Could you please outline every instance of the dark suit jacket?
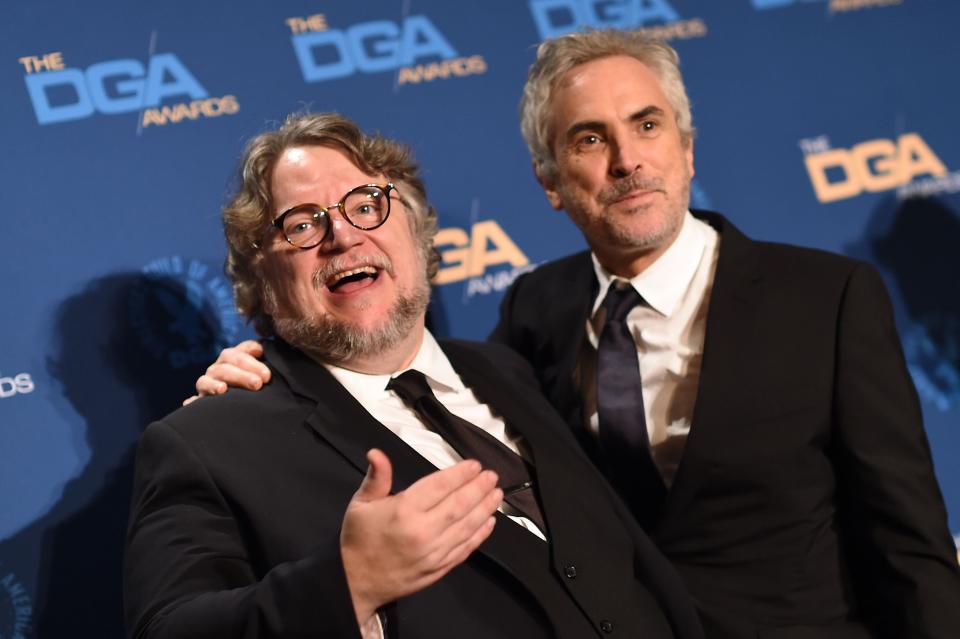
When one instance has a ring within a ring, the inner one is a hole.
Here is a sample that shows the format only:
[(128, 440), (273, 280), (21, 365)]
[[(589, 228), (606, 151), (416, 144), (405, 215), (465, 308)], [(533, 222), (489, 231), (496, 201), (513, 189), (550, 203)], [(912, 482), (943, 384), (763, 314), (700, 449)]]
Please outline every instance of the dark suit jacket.
[[(396, 492), (436, 469), (370, 416), (328, 371), (283, 342), (267, 342), (266, 357), (274, 379), (261, 393), (235, 392), (198, 401), (149, 426), (140, 443), (125, 568), (125, 611), (131, 637), (210, 638), (223, 637), (359, 637), (340, 554), (338, 537), (343, 514), (366, 469), (365, 451), (377, 446), (391, 458), (394, 470), (393, 488)], [(522, 434), (533, 458), (550, 544), (545, 543), (501, 515), (492, 536), (468, 560), (431, 587), (386, 607), (387, 637), (524, 638), (613, 636), (702, 638), (697, 615), (674, 570), (639, 529), (576, 444), (560, 418), (537, 391), (537, 382), (525, 361), (504, 347), (450, 342), (443, 348), (466, 384)]]
[[(651, 536), (677, 567), (699, 606), (710, 638), (849, 638), (870, 636), (897, 638), (960, 638), (960, 574), (925, 436), (917, 398), (902, 356), (886, 292), (876, 271), (866, 264), (824, 252), (749, 240), (720, 215), (696, 212), (720, 232), (720, 254), (709, 308), (699, 388), (689, 438), (664, 514)], [(588, 253), (581, 253), (538, 268), (515, 282), (502, 303), (500, 322), (491, 338), (513, 347), (534, 366), (547, 396), (590, 450), (574, 373), (587, 318), (598, 287)]]

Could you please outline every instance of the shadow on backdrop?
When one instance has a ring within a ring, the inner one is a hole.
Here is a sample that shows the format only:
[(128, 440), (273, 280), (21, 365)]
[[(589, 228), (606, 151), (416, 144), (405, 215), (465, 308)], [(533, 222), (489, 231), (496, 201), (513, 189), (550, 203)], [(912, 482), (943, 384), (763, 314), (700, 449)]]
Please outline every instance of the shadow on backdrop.
[(221, 347), (221, 322), (216, 309), (192, 284), (170, 277), (134, 273), (113, 275), (92, 281), (82, 292), (66, 300), (57, 311), (53, 348), (48, 363), (50, 374), (62, 384), (62, 394), (84, 422), (90, 457), (81, 474), (65, 486), (62, 496), (46, 515), (0, 545), (0, 556), (6, 566), (21, 565), (19, 574), (27, 574), (39, 567), (33, 604), (32, 637), (73, 637), (120, 638), (125, 636), (122, 618), (122, 558), (132, 482), (134, 446), (144, 426), (178, 407), (183, 399), (192, 394), (194, 380), (205, 365), (213, 360)]
[(906, 356), (920, 394), (942, 411), (960, 403), (960, 249), (960, 217), (944, 200), (933, 198), (912, 198), (901, 201), (891, 197), (885, 199), (874, 211), (867, 227), (868, 233), (860, 242), (847, 248), (847, 253), (877, 263), (890, 277), (887, 282), (895, 287), (892, 294), (899, 307), (898, 323)]

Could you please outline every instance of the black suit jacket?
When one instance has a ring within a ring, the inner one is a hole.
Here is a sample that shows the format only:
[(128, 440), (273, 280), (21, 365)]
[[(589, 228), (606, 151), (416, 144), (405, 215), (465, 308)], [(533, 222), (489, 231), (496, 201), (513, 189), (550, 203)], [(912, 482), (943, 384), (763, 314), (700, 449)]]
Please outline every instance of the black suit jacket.
[[(396, 492), (436, 469), (368, 414), (328, 371), (285, 343), (266, 344), (266, 358), (274, 379), (261, 393), (235, 392), (198, 401), (149, 426), (140, 442), (125, 568), (125, 609), (131, 637), (211, 638), (222, 637), (359, 637), (340, 554), (339, 533), (342, 516), (366, 469), (365, 451), (377, 446), (392, 459)], [(431, 587), (386, 607), (387, 636), (424, 638), (560, 637), (625, 636), (698, 638), (702, 635), (695, 611), (674, 570), (639, 529), (580, 450), (559, 417), (537, 391), (537, 383), (528, 365), (508, 348), (447, 342), (443, 348), (466, 384), (522, 434), (533, 458), (550, 541), (549, 545), (500, 515), (492, 536), (468, 560)]]
[[(749, 240), (720, 215), (695, 212), (720, 232), (720, 252), (708, 314), (700, 381), (689, 438), (663, 516), (651, 536), (679, 570), (700, 608), (708, 638), (749, 638), (960, 637), (960, 574), (926, 440), (916, 395), (904, 362), (886, 293), (876, 270), (863, 263), (825, 252)], [(589, 450), (595, 446), (584, 428), (583, 409), (574, 376), (578, 352), (585, 338), (585, 324), (598, 288), (588, 252), (545, 265), (517, 280), (502, 302), (500, 322), (491, 338), (513, 347), (533, 364), (545, 392)]]

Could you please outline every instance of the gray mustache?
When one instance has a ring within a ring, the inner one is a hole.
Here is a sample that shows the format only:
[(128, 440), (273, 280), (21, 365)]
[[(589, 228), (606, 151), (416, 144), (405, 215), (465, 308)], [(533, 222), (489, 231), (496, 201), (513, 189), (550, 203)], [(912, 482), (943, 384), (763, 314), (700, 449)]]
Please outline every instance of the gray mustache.
[(653, 191), (664, 191), (664, 183), (662, 179), (637, 175), (632, 175), (612, 184), (601, 191), (599, 195), (599, 200), (604, 204), (609, 204), (632, 191), (640, 190)]
[(359, 259), (345, 256), (335, 256), (314, 272), (313, 277), (313, 285), (318, 292), (332, 276), (339, 272), (365, 266), (372, 266), (394, 276), (392, 261), (386, 255), (376, 254)]

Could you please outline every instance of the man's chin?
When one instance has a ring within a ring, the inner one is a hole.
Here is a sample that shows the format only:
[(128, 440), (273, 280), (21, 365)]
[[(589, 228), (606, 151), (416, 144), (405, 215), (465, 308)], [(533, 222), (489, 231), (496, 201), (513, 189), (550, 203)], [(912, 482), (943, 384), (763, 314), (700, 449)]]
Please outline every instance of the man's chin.
[(293, 346), (306, 352), (316, 359), (331, 364), (341, 364), (353, 358), (377, 356), (389, 350), (404, 340), (425, 312), (429, 299), (429, 288), (425, 287), (424, 291), (401, 297), (386, 315), (384, 320), (374, 325), (363, 325), (347, 320), (324, 315), (318, 315), (305, 318), (274, 318), (274, 327), (277, 334)]

